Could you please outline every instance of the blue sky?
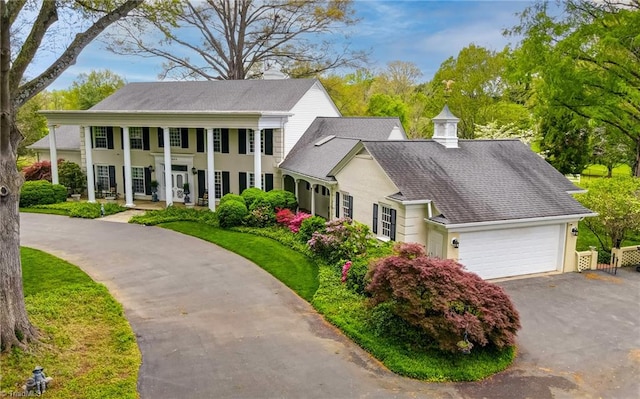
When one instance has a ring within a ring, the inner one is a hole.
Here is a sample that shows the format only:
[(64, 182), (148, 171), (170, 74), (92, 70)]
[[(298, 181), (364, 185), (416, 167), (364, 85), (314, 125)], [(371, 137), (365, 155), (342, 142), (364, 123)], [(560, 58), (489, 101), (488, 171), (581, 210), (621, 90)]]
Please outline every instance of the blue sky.
[[(532, 1), (443, 1), (415, 0), (411, 1), (355, 0), (356, 17), (361, 20), (349, 31), (352, 48), (371, 51), (369, 68), (382, 70), (388, 62), (396, 60), (414, 62), (423, 72), (422, 81), (429, 81), (442, 62), (458, 53), (462, 48), (472, 43), (495, 50), (500, 50), (515, 39), (502, 36), (502, 31), (517, 24), (518, 18), (515, 14), (525, 9)], [(162, 59), (115, 55), (105, 50), (103, 42), (95, 41), (82, 52), (77, 62), (50, 86), (49, 90), (68, 88), (78, 74), (96, 69), (109, 69), (122, 76), (129, 82), (158, 80)]]

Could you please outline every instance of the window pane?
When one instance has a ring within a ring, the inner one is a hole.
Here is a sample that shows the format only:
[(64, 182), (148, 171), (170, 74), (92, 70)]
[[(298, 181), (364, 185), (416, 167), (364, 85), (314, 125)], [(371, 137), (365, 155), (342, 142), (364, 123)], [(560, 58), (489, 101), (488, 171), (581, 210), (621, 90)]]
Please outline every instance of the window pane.
[(221, 129), (217, 128), (213, 130), (213, 142), (214, 152), (221, 152)]
[(222, 172), (220, 171), (215, 171), (215, 198), (221, 198), (222, 196), (223, 189), (222, 184)]
[(94, 143), (94, 147), (97, 148), (104, 148), (104, 149), (108, 148), (107, 139), (107, 131), (106, 127), (102, 126), (95, 126), (94, 128), (93, 126)]
[(386, 237), (390, 237), (391, 235), (391, 209), (387, 207), (383, 206), (382, 207), (382, 223), (381, 221), (382, 229), (382, 235)]
[(108, 166), (102, 165), (97, 165), (96, 168), (97, 179), (96, 179), (98, 190), (109, 190), (110, 188), (109, 170)]
[(182, 138), (181, 132), (179, 128), (170, 128), (169, 136), (170, 146), (175, 147), (181, 147), (181, 136)]
[(140, 167), (132, 167), (132, 179), (133, 191), (134, 193), (143, 194), (145, 193), (144, 174), (144, 169)]
[(142, 127), (130, 127), (129, 130), (130, 141), (130, 145), (131, 149), (143, 149)]

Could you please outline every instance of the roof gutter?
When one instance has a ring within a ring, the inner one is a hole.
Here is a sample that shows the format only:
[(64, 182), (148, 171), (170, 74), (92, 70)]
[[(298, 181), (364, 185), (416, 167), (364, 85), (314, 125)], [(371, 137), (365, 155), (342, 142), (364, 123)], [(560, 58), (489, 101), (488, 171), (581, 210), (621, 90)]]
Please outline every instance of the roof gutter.
[(515, 227), (531, 226), (549, 224), (561, 222), (569, 222), (583, 219), (586, 217), (593, 217), (599, 215), (593, 212), (586, 214), (563, 215), (555, 216), (517, 219), (476, 222), (468, 223), (446, 224), (436, 222), (427, 218), (424, 219), (425, 222), (443, 227), (449, 230), (464, 231), (489, 230), (502, 228), (506, 226)]

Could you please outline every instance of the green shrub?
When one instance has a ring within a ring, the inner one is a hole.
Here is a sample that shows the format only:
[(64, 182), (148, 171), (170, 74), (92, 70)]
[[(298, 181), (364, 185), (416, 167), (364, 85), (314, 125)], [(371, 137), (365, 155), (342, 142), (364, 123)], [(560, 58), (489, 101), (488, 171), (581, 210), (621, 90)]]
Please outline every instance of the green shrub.
[(60, 184), (68, 188), (71, 194), (81, 194), (84, 190), (86, 186), (86, 176), (82, 171), (79, 165), (73, 162), (69, 161), (61, 161), (59, 164), (59, 178)]
[[(369, 230), (367, 226), (347, 218), (340, 218), (325, 223), (325, 228), (324, 232), (317, 232), (313, 233), (311, 238), (308, 242), (309, 246), (314, 253), (329, 264), (335, 265), (342, 260), (350, 260), (366, 253), (368, 240)], [(339, 264), (339, 268), (342, 269), (342, 264)]]
[(244, 220), (248, 213), (247, 207), (243, 203), (236, 201), (228, 201), (219, 206), (216, 213), (220, 227), (227, 228), (242, 225)]
[(244, 198), (237, 194), (229, 193), (227, 194), (226, 194), (222, 197), (221, 198), (219, 202), (219, 206), (229, 201), (235, 201), (240, 202), (246, 206), (246, 203)]
[(360, 257), (352, 261), (351, 266), (348, 271), (346, 277), (346, 284), (349, 289), (361, 295), (366, 295), (366, 287), (368, 283), (367, 275), (369, 271), (369, 267), (371, 259), (367, 257)]
[(319, 216), (313, 216), (303, 220), (300, 226), (298, 234), (298, 238), (304, 243), (308, 242), (311, 238), (314, 232), (324, 233), (326, 220)]
[(277, 209), (289, 209), (292, 211), (297, 210), (298, 204), (294, 194), (288, 191), (284, 190), (271, 190), (264, 195), (264, 198), (271, 204), (272, 208)]
[(148, 211), (143, 215), (134, 216), (128, 221), (131, 223), (150, 225), (156, 225), (162, 223), (181, 221), (195, 221), (214, 226), (218, 226), (216, 213), (212, 212), (207, 209), (200, 210), (192, 208), (185, 208), (170, 206), (165, 209), (152, 211)]
[[(79, 203), (73, 203), (73, 206), (69, 207), (69, 216), (71, 217), (93, 219), (101, 217), (101, 204), (97, 203), (77, 202)], [(105, 216), (121, 212), (125, 209), (117, 204), (111, 203), (102, 204), (105, 210)]]
[(256, 206), (260, 201), (259, 199), (253, 203), (245, 220), (245, 221), (248, 226), (262, 228), (275, 225), (275, 213), (273, 209), (268, 205)]
[(60, 202), (65, 202), (67, 197), (67, 190), (64, 186), (58, 185), (54, 185), (44, 180), (37, 181), (27, 181), (23, 184), (20, 195), (20, 207), (28, 207), (36, 205), (59, 203)]
[(485, 281), (475, 274), (465, 271), (461, 265), (453, 260), (428, 257), (423, 246), (419, 244), (398, 243), (395, 248), (396, 254), (380, 259), (373, 265), (367, 290), (372, 295), (371, 306), (386, 304), (391, 312), (412, 326), (428, 334), (442, 351), (456, 352), (460, 350), (459, 343), (469, 340), (473, 345), (484, 346), (490, 345), (500, 349), (515, 345), (516, 332), (520, 328), (519, 315), (508, 296), (501, 287)]
[(260, 198), (264, 198), (266, 194), (263, 190), (260, 189), (255, 187), (251, 187), (244, 190), (241, 194), (245, 201), (247, 208), (250, 208), (254, 201), (255, 201)]

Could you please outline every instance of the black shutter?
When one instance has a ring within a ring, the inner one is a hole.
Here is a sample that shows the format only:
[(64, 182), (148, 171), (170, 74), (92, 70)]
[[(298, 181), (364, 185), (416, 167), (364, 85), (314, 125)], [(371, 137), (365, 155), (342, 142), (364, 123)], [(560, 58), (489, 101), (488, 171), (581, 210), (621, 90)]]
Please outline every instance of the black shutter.
[(377, 234), (378, 230), (378, 204), (373, 204), (373, 213), (372, 230), (374, 234)]
[(264, 138), (265, 142), (264, 146), (265, 150), (265, 155), (273, 155), (273, 129), (265, 129), (264, 132)]
[(124, 187), (123, 194), (127, 194), (126, 193), (128, 190), (126, 186), (125, 168), (124, 164), (122, 168)]
[(241, 194), (247, 187), (247, 173), (245, 172), (239, 172), (239, 194)]
[(273, 190), (273, 174), (269, 173), (265, 173), (265, 184), (264, 191), (269, 191)]
[(121, 135), (120, 133), (121, 139), (121, 149), (124, 149), (124, 133), (122, 127), (120, 130)]
[(229, 153), (229, 129), (221, 129), (221, 152), (224, 153)]
[(197, 143), (196, 148), (197, 146), (196, 151), (201, 153), (205, 152), (205, 132), (203, 128), (197, 128), (196, 131), (196, 139)]
[(116, 182), (115, 167), (116, 166), (110, 165), (108, 166), (109, 170), (109, 180), (110, 188), (117, 188)]
[(143, 127), (142, 130), (143, 149), (148, 151), (149, 149), (150, 151), (150, 142), (149, 127)]
[(335, 217), (338, 218), (340, 217), (340, 192), (336, 192), (335, 203)]
[(108, 128), (107, 126), (107, 145), (108, 149), (114, 149), (114, 142), (113, 131), (113, 127), (109, 126)]
[(206, 187), (205, 171), (203, 170), (199, 170), (197, 171), (198, 191), (198, 198), (203, 198)]
[[(152, 194), (151, 189), (151, 171), (148, 167), (144, 167), (144, 175), (145, 193), (146, 195), (150, 195)], [(147, 136), (148, 134), (148, 129), (147, 131)]]
[(163, 128), (159, 127), (157, 128), (158, 136), (158, 147), (164, 147), (163, 134)]
[(352, 219), (353, 219), (353, 196), (349, 196), (348, 198), (349, 202), (349, 213), (348, 217)]
[(239, 151), (238, 149), (239, 154), (246, 154), (247, 152), (246, 143), (247, 145), (247, 133), (246, 129), (239, 129), (238, 132), (238, 145)]
[(222, 171), (222, 195), (228, 194), (230, 191), (230, 173), (227, 171)]
[(94, 191), (100, 190), (104, 189), (100, 186), (97, 176), (96, 171), (96, 166), (94, 165), (92, 165), (93, 172), (94, 178)]
[(181, 146), (183, 148), (189, 148), (189, 139), (188, 128), (181, 128), (181, 136), (182, 141)]
[(396, 211), (395, 209), (391, 209), (391, 214), (390, 239), (394, 241), (395, 241), (396, 237)]
[[(94, 148), (94, 140), (93, 127), (90, 127), (91, 144), (91, 148)], [(95, 172), (94, 175), (95, 177)]]

